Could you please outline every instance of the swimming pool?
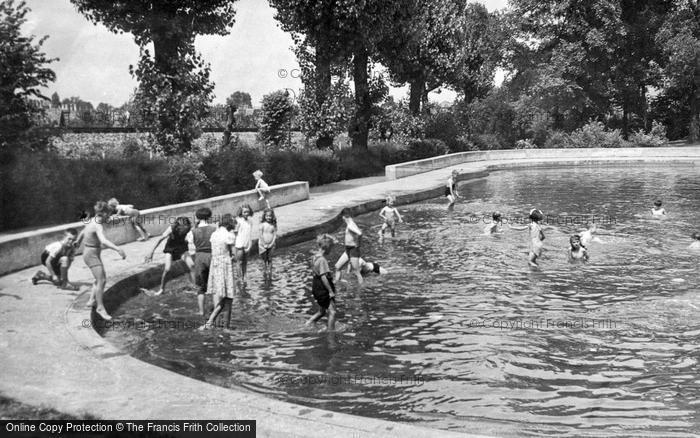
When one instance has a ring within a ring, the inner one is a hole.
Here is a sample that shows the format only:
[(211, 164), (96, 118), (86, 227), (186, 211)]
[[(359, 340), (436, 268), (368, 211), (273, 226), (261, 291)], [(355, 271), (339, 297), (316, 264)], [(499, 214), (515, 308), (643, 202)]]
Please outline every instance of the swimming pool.
[[(358, 291), (352, 278), (340, 287), (338, 302), (340, 330), (336, 335), (305, 330), (303, 323), (313, 312), (308, 263), (312, 242), (277, 250), (272, 283), (263, 284), (257, 259), (251, 263), (248, 289), (234, 304), (233, 330), (195, 331), (196, 298), (185, 280), (170, 284), (173, 292), (156, 298), (139, 295), (124, 303), (113, 315), (121, 321), (145, 322), (147, 330), (125, 325), (105, 332), (106, 338), (139, 359), (221, 386), (237, 386), (303, 405), (468, 432), (476, 421), (498, 435), (544, 434), (587, 435), (691, 434), (700, 429), (700, 378), (698, 371), (700, 328), (700, 256), (685, 251), (700, 220), (700, 180), (697, 166), (681, 165), (670, 167), (581, 167), (503, 171), (459, 186), (465, 198), (449, 213), (442, 198), (399, 208), (406, 223), (380, 246), (375, 237), (380, 225), (376, 212), (355, 219), (368, 236), (362, 244), (366, 259), (379, 261), (391, 274), (367, 279), (365, 288)], [(536, 272), (527, 267), (528, 232), (509, 230), (498, 236), (480, 235), (492, 211), (499, 210), (511, 221), (521, 220), (533, 206), (549, 215), (545, 253)], [(589, 219), (597, 220), (601, 242), (590, 244), (590, 263), (576, 266), (567, 262), (568, 236)], [(662, 199), (670, 217), (653, 220), (647, 212), (656, 198)], [(334, 262), (342, 248), (337, 247), (330, 258)]]

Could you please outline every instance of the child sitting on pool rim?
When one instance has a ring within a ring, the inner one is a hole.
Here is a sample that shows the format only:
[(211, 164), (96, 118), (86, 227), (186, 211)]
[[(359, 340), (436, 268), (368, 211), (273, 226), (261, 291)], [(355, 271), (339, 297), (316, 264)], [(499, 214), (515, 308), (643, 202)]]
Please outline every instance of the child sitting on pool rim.
[(265, 201), (265, 207), (270, 209), (270, 205), (267, 197), (270, 193), (270, 189), (267, 183), (262, 179), (263, 173), (260, 169), (252, 173), (256, 181), (255, 189), (259, 196), (259, 201)]
[(127, 204), (120, 204), (116, 198), (112, 198), (107, 202), (112, 211), (112, 220), (116, 220), (116, 217), (123, 216), (128, 217), (129, 222), (132, 226), (139, 234), (141, 236), (136, 240), (141, 241), (146, 241), (150, 236), (148, 232), (145, 229), (138, 221), (140, 214), (139, 210), (135, 209), (133, 205)]
[(700, 251), (700, 232), (696, 232), (691, 235), (692, 240), (693, 238), (695, 242), (693, 242), (689, 245), (688, 249), (698, 251)]
[(185, 262), (190, 272), (191, 281), (194, 283), (193, 272), (194, 263), (188, 249), (186, 237), (192, 227), (189, 218), (185, 217), (178, 217), (172, 225), (166, 229), (155, 244), (149, 255), (145, 257), (145, 262), (148, 263), (152, 261), (153, 255), (156, 249), (162, 241), (167, 239), (163, 252), (165, 255), (165, 264), (161, 279), (160, 288), (154, 295), (157, 296), (163, 294), (167, 280), (167, 276), (172, 267), (172, 263), (182, 259)]
[(380, 211), (379, 215), (384, 221), (380, 230), (379, 233), (380, 240), (383, 239), (385, 231), (389, 227), (391, 234), (392, 237), (395, 237), (395, 231), (396, 221), (398, 220), (399, 223), (403, 223), (402, 218), (398, 210), (393, 206), (394, 200), (392, 196), (387, 196), (386, 200), (386, 204), (384, 208)]
[(335, 265), (336, 272), (335, 279), (336, 284), (341, 279), (342, 269), (349, 261), (349, 265), (354, 271), (359, 284), (363, 284), (363, 279), (360, 270), (359, 260), (361, 256), (360, 244), (362, 232), (353, 220), (350, 209), (346, 208), (342, 210), (341, 215), (346, 224), (345, 234), (344, 238), (345, 250)]
[(209, 223), (212, 216), (212, 211), (207, 207), (198, 209), (195, 213), (195, 216), (198, 221), (196, 227), (190, 230), (186, 236), (186, 240), (190, 248), (194, 249), (194, 264), (192, 269), (194, 281), (198, 291), (198, 307), (199, 313), (203, 316), (205, 315), (204, 304), (210, 267), (211, 263), (212, 251), (210, 239), (212, 234), (216, 231), (217, 227)]
[(492, 222), (487, 225), (484, 230), (484, 235), (489, 235), (499, 233), (501, 232), (502, 220), (502, 216), (500, 212), (497, 211), (492, 213)]
[(332, 236), (325, 234), (317, 236), (316, 241), (318, 246), (318, 250), (314, 255), (312, 259), (312, 293), (320, 308), (306, 323), (306, 325), (314, 324), (320, 319), (328, 313), (328, 331), (335, 331), (336, 308), (335, 301), (335, 288), (330, 268), (327, 257), (330, 253), (335, 241)]
[(655, 200), (653, 208), (652, 206), (651, 212), (652, 216), (657, 217), (665, 216), (666, 215), (666, 211), (665, 210), (662, 206), (662, 201), (660, 200)]
[(447, 180), (445, 188), (444, 196), (448, 198), (448, 203), (447, 208), (449, 209), (453, 208), (456, 199), (460, 197), (456, 187), (457, 181), (457, 177), (459, 173), (455, 168), (451, 173)]
[(584, 261), (584, 262), (588, 261), (588, 256), (587, 249), (582, 245), (580, 236), (577, 234), (570, 236), (570, 247), (568, 252), (569, 258), (569, 262)]
[(528, 226), (518, 227), (510, 225), (510, 229), (521, 230), (529, 229), (530, 245), (530, 249), (528, 257), (528, 264), (532, 267), (538, 267), (537, 260), (542, 255), (543, 245), (543, 241), (545, 238), (540, 222), (544, 219), (544, 215), (539, 209), (532, 209), (529, 215), (530, 223)]
[(47, 268), (48, 274), (42, 271), (38, 271), (32, 278), (32, 282), (35, 286), (38, 281), (49, 281), (60, 288), (70, 290), (76, 290), (76, 287), (69, 283), (68, 276), (68, 270), (72, 262), (76, 244), (80, 244), (77, 230), (73, 228), (69, 228), (65, 232), (62, 240), (54, 242), (46, 246), (40, 257), (41, 265)]

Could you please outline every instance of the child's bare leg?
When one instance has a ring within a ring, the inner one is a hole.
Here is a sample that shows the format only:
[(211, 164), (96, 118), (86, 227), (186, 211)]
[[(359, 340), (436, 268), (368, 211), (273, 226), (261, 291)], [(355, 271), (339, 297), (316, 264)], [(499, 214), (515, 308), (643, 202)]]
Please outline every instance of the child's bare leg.
[(530, 251), (528, 260), (528, 264), (533, 267), (538, 267), (537, 261), (537, 257), (538, 257), (536, 253), (532, 251)]
[(223, 299), (219, 301), (219, 302), (213, 310), (209, 318), (205, 324), (199, 328), (199, 330), (203, 330), (212, 327), (215, 320), (221, 311), (223, 307)]
[(64, 289), (77, 290), (77, 288), (70, 283), (68, 277), (68, 272), (70, 265), (70, 259), (65, 256), (60, 258), (60, 268), (61, 274), (60, 283), (60, 287)]
[(131, 222), (133, 226), (139, 234), (140, 235), (140, 239), (143, 241), (147, 240), (150, 236), (143, 226), (138, 222), (138, 216), (131, 218)]
[(97, 305), (96, 310), (99, 315), (106, 320), (111, 320), (111, 317), (106, 311), (103, 300), (104, 289), (106, 281), (106, 275), (103, 266), (99, 265), (90, 268), (96, 280), (94, 286), (94, 295)]
[(333, 299), (331, 299), (328, 310), (328, 331), (334, 331), (335, 329), (336, 311), (335, 307), (335, 303)]
[(205, 301), (205, 294), (203, 293), (199, 293), (197, 297), (198, 305), (198, 309), (201, 316), (205, 316), (205, 311), (204, 307)]
[(223, 298), (222, 311), (221, 310), (222, 316), (222, 325), (226, 327), (226, 328), (230, 328), (231, 313), (232, 303), (232, 299), (228, 298)]
[(167, 280), (167, 276), (172, 267), (172, 254), (166, 253), (164, 268), (161, 279), (160, 288), (154, 295), (161, 295), (164, 291)]
[(182, 259), (185, 263), (189, 271), (189, 275), (191, 283), (196, 286), (196, 281), (194, 269), (194, 262), (190, 254), (189, 253), (185, 253), (182, 257)]
[(311, 317), (306, 323), (306, 325), (309, 325), (314, 324), (325, 315), (326, 311), (325, 309), (321, 308), (318, 312)]
[(354, 257), (350, 259), (350, 265), (355, 273), (359, 285), (363, 284), (363, 277), (362, 277), (360, 268), (359, 263), (359, 258), (355, 257)]
[(348, 263), (348, 257), (346, 252), (343, 252), (343, 253), (336, 263), (335, 266), (336, 271), (335, 275), (334, 282), (337, 283), (339, 282), (342, 276), (342, 270), (344, 266)]

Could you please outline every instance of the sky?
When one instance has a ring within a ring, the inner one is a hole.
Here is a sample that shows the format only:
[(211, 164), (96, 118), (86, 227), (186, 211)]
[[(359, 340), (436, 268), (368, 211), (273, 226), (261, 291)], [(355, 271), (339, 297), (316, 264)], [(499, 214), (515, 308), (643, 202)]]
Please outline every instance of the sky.
[[(49, 66), (55, 71), (57, 78), (45, 91), (49, 95), (56, 91), (62, 99), (73, 96), (77, 96), (96, 105), (101, 101), (117, 107), (128, 100), (138, 83), (129, 75), (129, 65), (136, 65), (138, 61), (138, 49), (131, 34), (114, 34), (101, 24), (94, 25), (81, 15), (69, 0), (26, 0), (30, 10), (24, 31), (26, 35), (49, 36), (42, 47), (47, 56), (60, 59)], [(258, 107), (263, 95), (279, 89), (289, 89), (294, 97), (302, 85), (298, 77), (298, 64), (291, 49), (293, 43), (291, 37), (281, 29), (273, 17), (274, 11), (265, 0), (238, 0), (235, 4), (236, 20), (228, 36), (199, 36), (195, 42), (196, 48), (211, 66), (211, 79), (215, 84), (214, 103), (223, 103), (233, 91), (245, 91), (251, 95), (254, 106)], [(484, 5), (491, 11), (506, 7), (507, 0), (483, 0)], [(430, 98), (439, 101), (454, 99), (454, 92), (444, 91), (438, 95), (432, 94)], [(407, 88), (392, 88), (391, 94), (398, 98), (405, 97)]]

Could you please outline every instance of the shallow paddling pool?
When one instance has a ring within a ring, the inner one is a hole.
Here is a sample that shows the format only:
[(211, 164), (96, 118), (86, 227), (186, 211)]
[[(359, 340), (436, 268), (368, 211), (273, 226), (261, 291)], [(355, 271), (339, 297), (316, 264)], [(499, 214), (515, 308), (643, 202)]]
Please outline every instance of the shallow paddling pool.
[[(276, 251), (272, 282), (263, 282), (258, 259), (250, 262), (248, 287), (234, 303), (233, 328), (197, 332), (196, 296), (185, 278), (169, 284), (169, 293), (159, 297), (139, 295), (125, 302), (113, 315), (125, 323), (107, 331), (104, 337), (134, 357), (188, 376), (219, 385), (240, 387), (302, 405), (465, 432), (471, 431), (475, 422), (488, 425), (497, 435), (686, 436), (700, 431), (700, 254), (689, 253), (690, 233), (700, 230), (700, 169), (694, 165), (639, 166), (561, 167), (492, 172), (491, 176), (459, 185), (463, 197), (452, 212), (445, 211), (445, 198), (399, 207), (406, 223), (380, 245), (376, 237), (381, 224), (376, 212), (355, 219), (366, 235), (362, 248), (364, 259), (381, 263), (391, 274), (367, 277), (365, 288), (358, 289), (353, 277), (338, 286), (339, 332), (321, 333), (325, 319), (312, 331), (302, 324), (317, 308), (310, 294), (309, 258), (315, 244), (309, 242)], [(493, 210), (500, 210), (507, 221), (525, 224), (524, 216), (535, 206), (548, 214), (544, 255), (537, 271), (527, 267), (528, 232), (506, 229), (498, 236), (482, 235)], [(590, 260), (587, 264), (568, 264), (566, 253), (570, 233), (581, 231), (586, 220), (598, 223), (600, 241), (589, 244)], [(652, 219), (649, 211), (654, 199), (661, 199), (669, 215), (664, 219)], [(337, 245), (329, 260), (333, 263), (341, 253)]]

